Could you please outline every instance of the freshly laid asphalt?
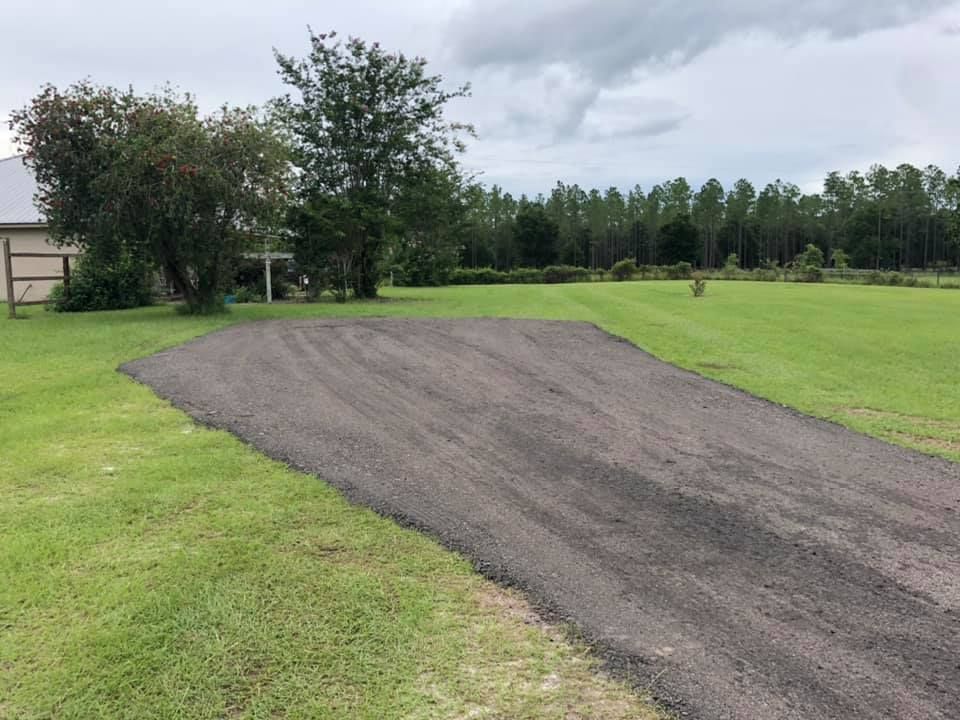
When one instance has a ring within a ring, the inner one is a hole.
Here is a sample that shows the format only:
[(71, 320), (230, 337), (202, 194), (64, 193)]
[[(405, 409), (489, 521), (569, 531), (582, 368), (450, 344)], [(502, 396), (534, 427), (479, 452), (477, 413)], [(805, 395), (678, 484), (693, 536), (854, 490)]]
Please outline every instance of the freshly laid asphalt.
[(808, 417), (668, 365), (587, 324), (513, 320), (366, 319), (263, 322), (236, 326), (125, 366), (123, 370), (206, 424), (226, 428), (269, 455), (331, 482), (351, 499), (424, 530), (470, 558), (485, 575), (522, 588), (549, 616), (574, 622), (611, 665), (684, 717), (708, 719), (960, 719), (960, 466), (893, 446)]

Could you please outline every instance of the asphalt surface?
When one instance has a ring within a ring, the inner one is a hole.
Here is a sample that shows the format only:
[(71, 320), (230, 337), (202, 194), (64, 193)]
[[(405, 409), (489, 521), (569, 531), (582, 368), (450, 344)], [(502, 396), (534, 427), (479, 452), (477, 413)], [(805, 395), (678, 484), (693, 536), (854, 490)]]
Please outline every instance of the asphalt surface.
[(775, 405), (668, 365), (588, 324), (537, 321), (369, 319), (261, 322), (230, 328), (122, 368), (206, 424), (228, 429), (266, 453), (332, 483), (353, 500), (433, 534), (466, 555), (488, 576), (520, 587), (552, 617), (573, 620), (613, 666), (687, 718), (719, 719), (960, 718), (960, 466), (904, 450)]

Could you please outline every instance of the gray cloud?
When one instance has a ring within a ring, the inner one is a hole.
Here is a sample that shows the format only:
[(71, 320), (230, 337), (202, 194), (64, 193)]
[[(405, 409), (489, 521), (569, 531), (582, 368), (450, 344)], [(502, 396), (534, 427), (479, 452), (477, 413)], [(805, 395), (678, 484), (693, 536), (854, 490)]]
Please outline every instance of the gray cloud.
[[(555, 141), (571, 140), (582, 134), (592, 138), (653, 135), (676, 129), (690, 114), (675, 112), (667, 116), (648, 111), (632, 117), (630, 128), (588, 128), (588, 115), (600, 100), (601, 90), (629, 84), (638, 69), (686, 64), (726, 39), (754, 31), (765, 31), (792, 42), (816, 33), (831, 38), (853, 37), (869, 31), (898, 26), (923, 17), (951, 4), (954, 0), (871, 0), (867, 2), (852, 0), (703, 0), (679, 2), (672, 0), (611, 0), (601, 3), (584, 0), (537, 0), (518, 3), (501, 0), (472, 0), (451, 18), (447, 47), (453, 60), (476, 71), (505, 70), (521, 84), (539, 76), (550, 99), (539, 103), (551, 110), (546, 122)], [(536, 124), (528, 121), (520, 124), (528, 129)]]
[(654, 61), (688, 61), (731, 35), (758, 30), (767, 31), (786, 39), (796, 39), (815, 32), (836, 38), (856, 36), (868, 31), (903, 25), (951, 5), (952, 0), (810, 0), (802, 3), (795, 0), (657, 0), (611, 0), (601, 3), (584, 0), (537, 0), (518, 3), (503, 0), (473, 0), (453, 17), (449, 36), (454, 58), (468, 67), (535, 65), (560, 62), (578, 67), (600, 83), (623, 77), (636, 67)]

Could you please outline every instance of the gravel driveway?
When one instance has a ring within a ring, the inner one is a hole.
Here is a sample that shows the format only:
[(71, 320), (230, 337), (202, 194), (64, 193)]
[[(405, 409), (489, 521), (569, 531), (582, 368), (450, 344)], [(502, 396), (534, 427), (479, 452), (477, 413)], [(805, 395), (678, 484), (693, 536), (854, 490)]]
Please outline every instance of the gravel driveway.
[(205, 423), (228, 429), (266, 453), (332, 483), (355, 501), (428, 531), (472, 559), (486, 575), (521, 587), (554, 617), (573, 620), (612, 664), (686, 717), (709, 719), (960, 718), (960, 466), (911, 452), (793, 412), (671, 366), (587, 324), (539, 321), (366, 319), (262, 322), (236, 326), (125, 366), (123, 370)]

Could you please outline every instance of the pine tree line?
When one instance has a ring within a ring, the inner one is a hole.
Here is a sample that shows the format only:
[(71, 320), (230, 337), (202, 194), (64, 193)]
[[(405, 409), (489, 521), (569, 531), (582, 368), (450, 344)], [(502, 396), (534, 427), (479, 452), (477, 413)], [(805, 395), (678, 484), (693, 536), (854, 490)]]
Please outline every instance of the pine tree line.
[(883, 269), (920, 268), (960, 264), (960, 171), (952, 177), (933, 164), (923, 169), (904, 163), (892, 170), (876, 164), (867, 172), (829, 173), (819, 193), (805, 194), (794, 184), (777, 180), (757, 192), (753, 184), (741, 178), (728, 191), (714, 178), (695, 191), (684, 177), (656, 185), (646, 192), (638, 185), (625, 194), (615, 186), (601, 192), (559, 182), (548, 196), (514, 198), (496, 185), (488, 189), (475, 185), (467, 194), (461, 266), (469, 268), (490, 267), (505, 271), (519, 266), (540, 267), (556, 263), (605, 269), (626, 258), (640, 264), (657, 265), (686, 261), (705, 268), (721, 267), (730, 254), (736, 254), (743, 268), (752, 268), (774, 263), (787, 264), (810, 243), (820, 248), (829, 262), (836, 250), (843, 251), (852, 267)]

